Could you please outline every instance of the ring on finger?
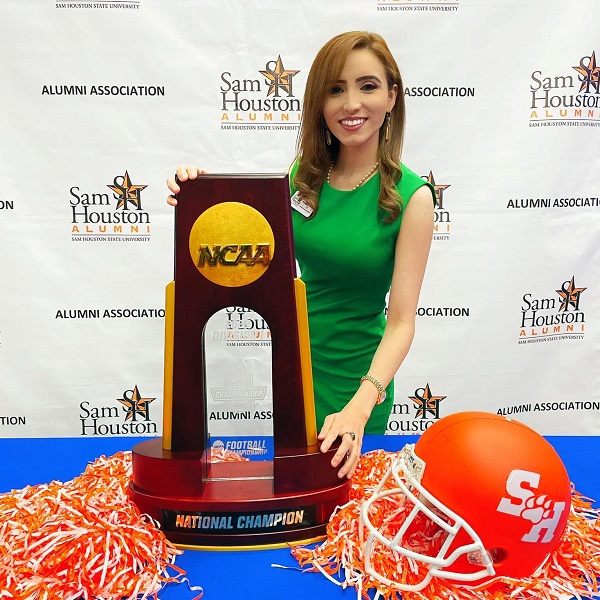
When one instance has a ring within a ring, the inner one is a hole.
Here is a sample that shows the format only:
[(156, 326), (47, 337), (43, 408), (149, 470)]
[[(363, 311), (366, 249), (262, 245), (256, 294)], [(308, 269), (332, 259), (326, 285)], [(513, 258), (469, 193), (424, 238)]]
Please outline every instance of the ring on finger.
[(354, 432), (352, 431), (347, 431), (343, 433), (342, 432), (342, 437), (347, 434), (351, 436), (352, 441), (354, 441), (356, 440), (356, 436)]

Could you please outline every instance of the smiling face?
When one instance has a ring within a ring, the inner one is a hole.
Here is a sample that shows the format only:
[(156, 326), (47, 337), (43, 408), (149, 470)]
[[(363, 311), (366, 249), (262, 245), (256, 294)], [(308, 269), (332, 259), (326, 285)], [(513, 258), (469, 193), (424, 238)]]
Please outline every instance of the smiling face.
[(374, 161), (377, 154), (380, 128), (384, 122), (387, 112), (391, 111), (395, 103), (397, 92), (397, 85), (389, 89), (384, 65), (371, 50), (364, 48), (353, 50), (348, 54), (339, 80), (333, 83), (327, 93), (322, 110), (324, 119), (330, 131), (340, 142), (340, 152), (353, 150), (372, 154)]

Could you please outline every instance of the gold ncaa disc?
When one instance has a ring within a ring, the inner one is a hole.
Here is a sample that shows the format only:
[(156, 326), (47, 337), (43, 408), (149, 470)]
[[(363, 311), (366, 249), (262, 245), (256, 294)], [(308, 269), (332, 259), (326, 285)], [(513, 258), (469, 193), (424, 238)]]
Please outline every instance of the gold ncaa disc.
[(260, 212), (248, 205), (236, 202), (225, 202), (210, 207), (199, 216), (192, 227), (189, 238), (190, 254), (194, 264), (201, 274), (213, 283), (226, 287), (239, 287), (247, 285), (259, 279), (267, 270), (274, 254), (274, 236), (268, 221)]

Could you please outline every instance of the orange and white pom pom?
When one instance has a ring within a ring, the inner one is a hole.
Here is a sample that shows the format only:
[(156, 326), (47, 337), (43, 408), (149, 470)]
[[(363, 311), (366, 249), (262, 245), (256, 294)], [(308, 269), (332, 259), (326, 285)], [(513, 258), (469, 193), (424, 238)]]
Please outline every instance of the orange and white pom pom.
[[(96, 598), (107, 600), (158, 598), (157, 594), (168, 582), (186, 582), (183, 570), (173, 564), (180, 551), (170, 543), (149, 516), (141, 514), (128, 497), (127, 491), (131, 476), (131, 453), (119, 453), (109, 458), (102, 457), (89, 465), (83, 474), (66, 483), (56, 482), (33, 486), (0, 495), (0, 599), (23, 600), (90, 600)], [(197, 587), (189, 587), (193, 591), (202, 591)]]
[[(600, 511), (592, 508), (591, 501), (573, 490), (571, 512), (560, 544), (533, 576), (523, 579), (496, 578), (479, 587), (457, 585), (434, 577), (427, 586), (418, 592), (402, 592), (379, 582), (365, 572), (363, 550), (359, 534), (360, 511), (363, 504), (383, 478), (396, 454), (379, 450), (363, 454), (355, 471), (349, 502), (335, 511), (328, 525), (326, 540), (317, 546), (295, 546), (290, 550), (304, 570), (320, 572), (333, 582), (343, 587), (356, 586), (358, 597), (391, 600), (554, 600), (593, 598), (598, 594), (598, 578), (600, 574)], [(383, 545), (378, 545), (373, 558), (376, 563), (376, 570), (392, 582), (413, 584), (423, 579), (416, 562), (399, 555)], [(390, 522), (390, 514), (396, 514), (401, 523), (404, 519), (401, 498), (391, 495), (371, 506), (375, 511), (370, 517), (372, 523)], [(384, 489), (395, 484), (390, 477)]]

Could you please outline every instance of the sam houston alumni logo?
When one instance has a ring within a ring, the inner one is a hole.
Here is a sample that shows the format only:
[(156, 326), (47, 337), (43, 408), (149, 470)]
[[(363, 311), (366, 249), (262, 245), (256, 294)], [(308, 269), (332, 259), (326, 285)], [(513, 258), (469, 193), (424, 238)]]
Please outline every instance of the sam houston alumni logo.
[(555, 292), (558, 296), (536, 297), (529, 291), (523, 295), (522, 301), (519, 334), (518, 339), (519, 344), (534, 343), (563, 340), (583, 340), (585, 333), (585, 314), (582, 308), (581, 298), (583, 293), (587, 288), (576, 285), (574, 275), (569, 279), (564, 281)]
[(285, 68), (282, 58), (278, 58), (267, 61), (263, 69), (257, 71), (259, 76), (253, 75), (249, 77), (233, 75), (231, 71), (222, 71), (220, 79), (220, 117), (221, 129), (234, 130), (238, 129), (249, 130), (298, 130), (301, 114), (301, 100), (295, 96), (295, 78), (300, 70)]
[(445, 193), (451, 184), (437, 182), (431, 170), (428, 175), (421, 177), (426, 181), (434, 188), (437, 202), (434, 212), (434, 227), (433, 240), (438, 241), (449, 241), (451, 234), (451, 214), (445, 202)]
[(81, 424), (81, 436), (108, 436), (131, 435), (158, 435), (157, 425), (151, 419), (150, 412), (151, 404), (156, 398), (143, 396), (136, 385), (133, 389), (125, 390), (121, 397), (114, 399), (117, 405), (113, 404), (101, 406), (92, 406), (90, 402), (86, 401), (81, 402), (79, 406), (80, 411), (79, 416)]
[(594, 50), (588, 55), (582, 56), (576, 65), (564, 65), (560, 71), (556, 69), (550, 72), (537, 69), (531, 72), (529, 90), (530, 104), (529, 127), (558, 126), (575, 126), (600, 127), (600, 67), (597, 62)]
[(412, 405), (408, 403), (395, 403), (392, 409), (391, 415), (387, 427), (387, 431), (391, 433), (402, 434), (414, 434), (421, 433), (441, 417), (440, 410), (440, 404), (447, 396), (435, 395), (432, 391), (428, 382), (425, 387), (416, 389), (413, 395), (407, 397), (412, 401)]
[(85, 242), (146, 241), (150, 241), (151, 226), (149, 213), (143, 209), (142, 193), (148, 186), (144, 184), (134, 183), (127, 170), (124, 174), (115, 176), (112, 184), (105, 185), (111, 192), (83, 190), (78, 186), (72, 186), (69, 190), (69, 198), (71, 225), (71, 241)]

